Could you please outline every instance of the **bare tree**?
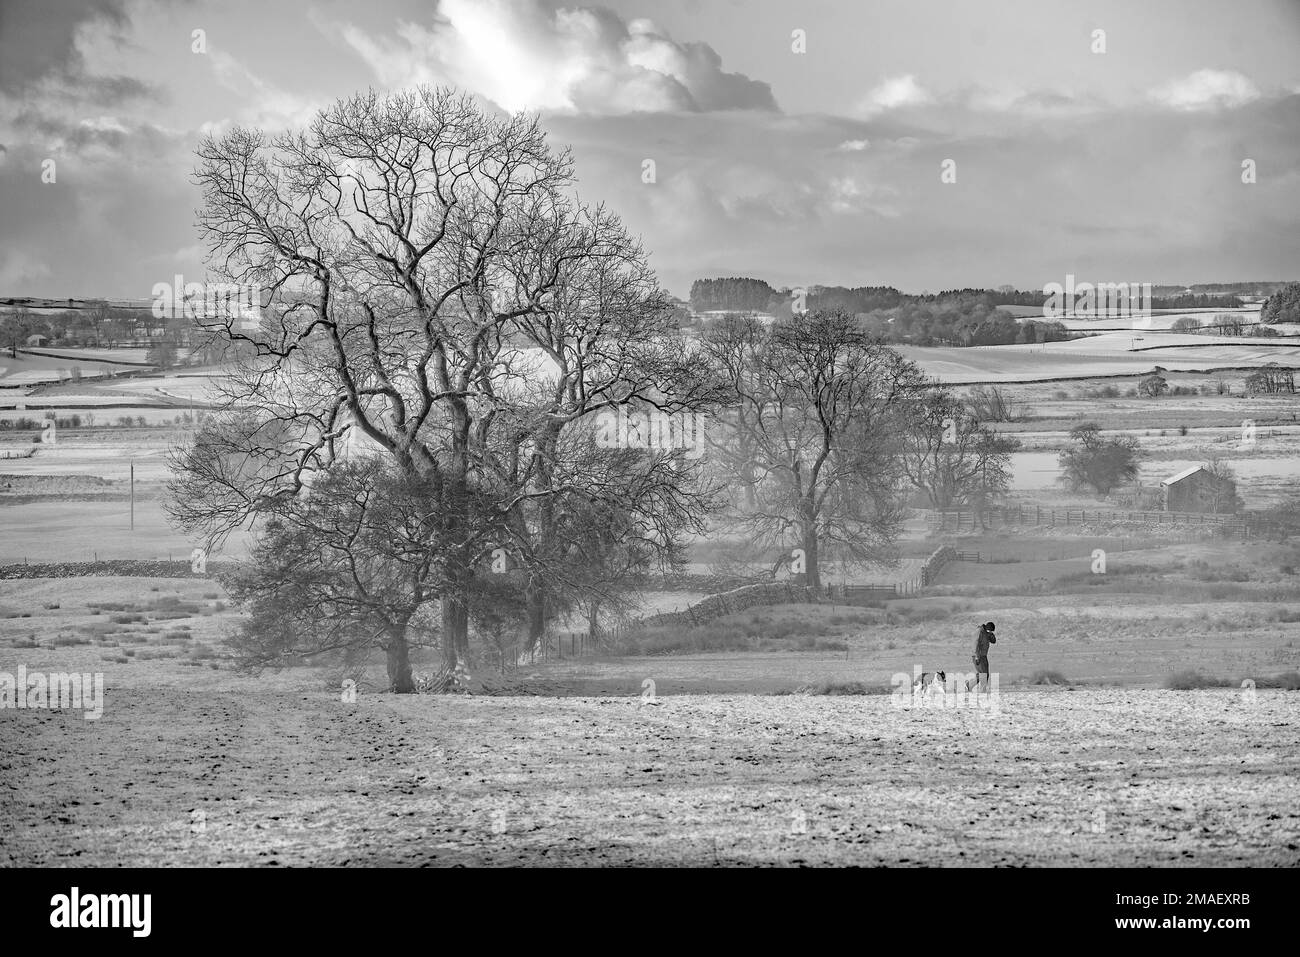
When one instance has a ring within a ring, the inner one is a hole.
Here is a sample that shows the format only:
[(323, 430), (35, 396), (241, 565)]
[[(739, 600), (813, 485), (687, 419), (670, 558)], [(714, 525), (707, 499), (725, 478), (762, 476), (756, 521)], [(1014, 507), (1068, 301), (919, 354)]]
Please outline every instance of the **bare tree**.
[(19, 346), (24, 345), (28, 336), (32, 335), (35, 326), (35, 322), (29, 310), (24, 306), (19, 305), (11, 311), (0, 313), (0, 344), (9, 349), (11, 358), (16, 359)]
[(1215, 457), (1203, 465), (1209, 479), (1197, 487), (1197, 494), (1205, 510), (1215, 513), (1239, 513), (1245, 506), (1238, 492), (1238, 480), (1236, 472), (1222, 459)]
[(934, 390), (917, 402), (907, 428), (901, 435), (901, 464), (905, 475), (914, 488), (926, 495), (932, 507), (941, 509), (968, 503), (1006, 490), (1010, 485), (1010, 454), (1020, 446), (1018, 441), (983, 427), (962, 401), (945, 390)]
[[(609, 608), (621, 604), (615, 590), (624, 579), (653, 561), (669, 565), (678, 560), (680, 534), (704, 531), (700, 522), (711, 507), (712, 492), (682, 445), (648, 443), (648, 448), (632, 448), (617, 440), (601, 449), (597, 434), (602, 419), (625, 420), (628, 412), (672, 418), (702, 452), (701, 419), (716, 397), (703, 361), (685, 350), (670, 304), (636, 247), (631, 246), (569, 269), (564, 280), (539, 308), (517, 320), (517, 340), (530, 348), (520, 359), (504, 364), (490, 386), (496, 410), (491, 448), (500, 484), (510, 492), (512, 546), (528, 569), (527, 592), (530, 647), (540, 640), (550, 612), (577, 602)], [(598, 570), (590, 559), (593, 548), (603, 564)]]
[(1295, 392), (1294, 377), (1293, 370), (1280, 366), (1276, 363), (1269, 362), (1246, 378), (1244, 388), (1245, 394), (1277, 394), (1282, 393), (1291, 394)]
[(429, 607), (439, 594), (439, 551), (448, 545), (439, 532), (442, 517), (432, 512), (430, 491), (422, 477), (401, 474), (390, 462), (376, 459), (341, 464), (321, 476), (306, 497), (281, 498), (263, 511), (264, 527), (251, 559), (225, 580), (231, 595), (251, 612), (234, 644), (240, 663), (251, 670), (279, 664), (288, 658), (379, 648), (386, 654), (389, 687), (400, 692), (412, 689), (409, 649), (412, 625), (418, 616), (430, 620)]
[(1217, 331), (1220, 335), (1229, 336), (1242, 336), (1245, 328), (1245, 321), (1241, 315), (1226, 313), (1217, 313), (1208, 323), (1209, 327)]
[[(822, 546), (840, 546), (855, 559), (893, 559), (892, 547), (905, 511), (895, 437), (906, 418), (906, 408), (928, 385), (917, 367), (863, 332), (855, 318), (843, 312), (800, 314), (767, 330), (753, 320), (737, 319), (717, 326), (703, 337), (702, 346), (731, 396), (713, 447), (723, 450), (744, 480), (754, 482), (756, 507), (734, 512), (728, 522), (758, 546), (800, 547), (808, 585), (821, 586), (819, 556)], [(751, 449), (752, 461), (741, 463), (736, 448)]]
[(996, 386), (987, 386), (979, 385), (970, 389), (966, 399), (967, 405), (978, 420), (985, 422), (1015, 422), (1024, 414), (1022, 409), (1009, 398), (1004, 391)]
[(108, 302), (104, 300), (96, 300), (92, 304), (90, 309), (86, 313), (86, 317), (95, 338), (95, 346), (103, 344), (101, 337), (114, 317), (113, 312)]
[[(643, 274), (642, 253), (612, 213), (579, 204), (571, 194), (572, 164), (567, 152), (551, 152), (534, 117), (490, 115), (450, 89), (423, 89), (384, 96), (369, 92), (323, 109), (307, 130), (274, 137), (243, 128), (201, 143), (197, 179), (205, 195), (198, 219), (218, 278), (264, 289), (270, 302), (255, 330), (229, 316), (215, 321), (223, 338), (249, 346), (224, 387), (229, 414), (244, 421), (237, 431), (215, 429), (205, 455), (178, 458), (176, 517), (184, 526), (218, 539), (281, 499), (302, 495), (316, 474), (347, 458), (347, 449), (362, 446), (391, 461), (400, 474), (423, 482), (440, 523), (436, 585), (445, 668), (464, 663), (468, 650), (468, 609), (481, 550), (500, 541), (503, 530), (474, 503), (491, 497), (497, 515), (510, 515), (521, 498), (552, 496), (554, 487), (505, 480), (496, 428), (513, 401), (503, 384), (519, 377), (521, 350), (536, 348), (559, 298), (585, 275)], [(607, 377), (610, 403), (634, 393), (616, 373)], [(560, 418), (576, 420), (591, 408), (563, 401)], [(626, 351), (605, 360), (631, 369), (642, 352)], [(591, 382), (581, 374), (564, 382), (581, 393)], [(521, 440), (537, 443), (535, 422)]]
[(1061, 452), (1059, 458), (1062, 474), (1061, 480), (1073, 491), (1089, 486), (1103, 497), (1123, 484), (1136, 480), (1139, 470), (1138, 463), (1140, 456), (1137, 440), (1131, 436), (1119, 435), (1109, 439), (1104, 437), (1099, 425), (1092, 422), (1084, 422), (1071, 428), (1069, 436), (1076, 445)]

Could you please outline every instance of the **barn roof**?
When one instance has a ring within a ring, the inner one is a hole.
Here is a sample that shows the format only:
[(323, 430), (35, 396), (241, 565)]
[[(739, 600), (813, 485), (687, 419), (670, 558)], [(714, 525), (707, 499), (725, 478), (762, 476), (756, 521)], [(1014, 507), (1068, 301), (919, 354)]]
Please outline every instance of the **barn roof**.
[(1174, 484), (1187, 478), (1197, 472), (1206, 470), (1203, 465), (1197, 465), (1182, 471), (1172, 476), (1161, 481), (1161, 486), (1166, 486)]

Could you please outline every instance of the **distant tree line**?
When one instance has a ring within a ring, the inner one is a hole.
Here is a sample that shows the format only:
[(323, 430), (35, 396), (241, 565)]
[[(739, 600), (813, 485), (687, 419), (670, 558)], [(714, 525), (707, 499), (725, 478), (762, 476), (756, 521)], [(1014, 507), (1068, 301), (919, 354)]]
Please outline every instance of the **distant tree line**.
[(859, 317), (867, 331), (891, 343), (925, 346), (973, 346), (1040, 343), (1070, 339), (1070, 333), (1062, 323), (1036, 320), (1020, 320), (983, 300), (928, 303), (908, 303), (894, 309), (874, 311)]
[(1262, 306), (1260, 321), (1267, 324), (1300, 322), (1300, 283), (1291, 283), (1269, 297)]
[(1157, 298), (1180, 294), (1185, 290), (1199, 294), (1220, 295), (1257, 296), (1261, 295), (1268, 296), (1290, 284), (1288, 281), (1271, 281), (1267, 282), (1242, 282), (1194, 284), (1188, 287), (1166, 286), (1155, 286), (1152, 291)]
[(731, 311), (767, 311), (778, 293), (765, 281), (740, 277), (698, 279), (693, 282), (690, 293), (691, 306), (698, 311), (726, 310)]
[[(805, 303), (808, 309), (829, 310), (857, 313), (894, 309), (907, 304), (937, 304), (978, 302), (993, 306), (1041, 306), (1045, 300), (1041, 290), (1018, 290), (1008, 285), (993, 289), (971, 287), (945, 290), (935, 293), (908, 294), (889, 286), (842, 287), (836, 286), (809, 286), (806, 292)], [(736, 277), (694, 280), (690, 293), (691, 307), (697, 311), (764, 311), (776, 313), (788, 308), (793, 298), (793, 289), (773, 287), (759, 279)], [(1152, 309), (1230, 308), (1243, 305), (1238, 296), (1206, 293), (1175, 293), (1160, 295), (1158, 290), (1152, 301)]]

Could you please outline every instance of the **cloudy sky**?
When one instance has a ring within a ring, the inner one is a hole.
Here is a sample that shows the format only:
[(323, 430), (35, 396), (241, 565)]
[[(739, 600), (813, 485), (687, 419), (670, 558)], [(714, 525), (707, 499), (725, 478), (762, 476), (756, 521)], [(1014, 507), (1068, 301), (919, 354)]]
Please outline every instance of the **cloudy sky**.
[[(1008, 284), (1034, 289), (1072, 273), (1084, 280), (1169, 283), (1300, 278), (1300, 4), (1292, 0), (1156, 0), (1109, 2), (930, 0), (608, 0), (588, 7), (535, 0), (228, 0), (173, 3), (154, 0), (0, 0), (0, 295), (148, 297), (155, 281), (203, 278), (202, 252), (194, 228), (193, 150), (202, 132), (246, 124), (276, 129), (301, 125), (324, 103), (368, 87), (395, 89), (422, 82), (459, 85), (504, 110), (537, 110), (556, 144), (573, 146), (583, 199), (607, 201), (642, 238), (667, 289), (684, 296), (696, 276), (749, 275), (780, 285), (893, 285), (908, 291)], [(56, 181), (42, 183), (43, 162), (53, 159)], [(642, 182), (646, 159), (655, 161), (655, 183)], [(1241, 182), (1246, 160), (1253, 161), (1256, 183)], [(205, 52), (194, 52), (194, 30), (204, 30)], [(941, 181), (948, 159), (956, 182)]]

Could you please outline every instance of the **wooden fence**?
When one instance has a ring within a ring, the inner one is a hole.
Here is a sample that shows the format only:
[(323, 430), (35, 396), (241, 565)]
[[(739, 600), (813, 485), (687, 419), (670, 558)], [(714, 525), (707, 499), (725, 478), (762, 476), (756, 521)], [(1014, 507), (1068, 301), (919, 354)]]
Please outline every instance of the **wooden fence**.
[(600, 652), (602, 644), (601, 637), (615, 637), (620, 629), (616, 626), (599, 635), (588, 632), (568, 630), (546, 632), (537, 646), (525, 651), (522, 645), (516, 645), (490, 653), (487, 660), (494, 661), (497, 672), (504, 674), (522, 667), (534, 665), (540, 662), (555, 661), (594, 656)]

